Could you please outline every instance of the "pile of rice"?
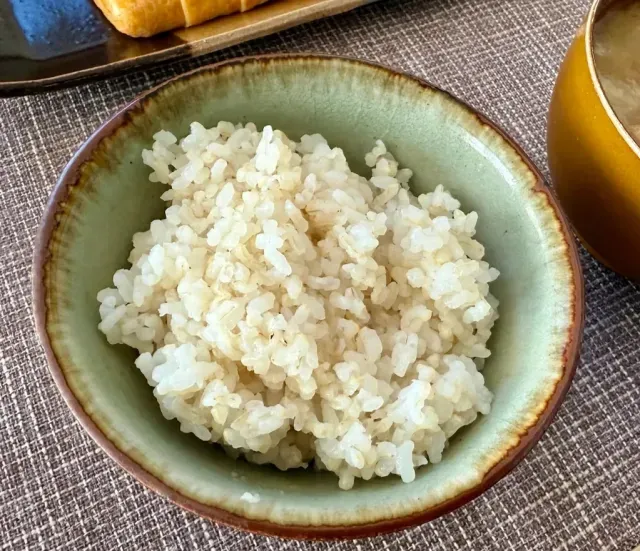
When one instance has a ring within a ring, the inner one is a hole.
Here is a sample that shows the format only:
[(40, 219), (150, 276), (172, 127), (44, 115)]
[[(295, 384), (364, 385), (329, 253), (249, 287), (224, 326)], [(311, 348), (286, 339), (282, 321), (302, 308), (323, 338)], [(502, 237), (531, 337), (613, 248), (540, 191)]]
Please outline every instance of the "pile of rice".
[(484, 247), (473, 239), (478, 215), (460, 211), (460, 203), (441, 187), (416, 198), (407, 188), (412, 171), (401, 168), (380, 140), (364, 160), (373, 172), (369, 180), (351, 171), (341, 148), (331, 148), (321, 135), (304, 135), (299, 143), (267, 125), (260, 133), (255, 125), (221, 122), (211, 130), (193, 122), (190, 134), (179, 142), (172, 133), (159, 131), (151, 150), (143, 151), (143, 162), (153, 169), (150, 180), (171, 186), (161, 197), (169, 203), (164, 219), (152, 221), (148, 231), (134, 235), (129, 268), (115, 272), (114, 287), (99, 292), (101, 330), (112, 344), (123, 343), (139, 350), (136, 366), (146, 377), (166, 419), (177, 419), (182, 429), (257, 463), (270, 463), (282, 469), (314, 465), (338, 474), (340, 488), (351, 489), (355, 479), (396, 474), (405, 482), (413, 481), (416, 467), (440, 461), (449, 436), (489, 411), (492, 397), (478, 369), (491, 352), (486, 347), (496, 316), (497, 301), (489, 293), (489, 284), (499, 273), (483, 261)]

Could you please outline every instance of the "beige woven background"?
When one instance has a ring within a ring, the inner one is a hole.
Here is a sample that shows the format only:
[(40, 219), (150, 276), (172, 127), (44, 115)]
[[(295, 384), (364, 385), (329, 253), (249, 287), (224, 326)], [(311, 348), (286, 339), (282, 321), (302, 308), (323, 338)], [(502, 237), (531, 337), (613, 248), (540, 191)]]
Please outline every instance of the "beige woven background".
[(190, 62), (177, 63), (71, 89), (34, 96), (0, 101), (0, 418), (0, 549), (24, 550), (177, 550), (218, 549), (227, 551), (262, 550), (412, 551), (425, 550), (632, 550), (640, 541), (640, 288), (608, 272), (583, 253), (586, 280), (587, 320), (582, 357), (574, 385), (556, 419), (541, 441), (513, 473), (468, 506), (428, 525), (380, 538), (346, 543), (301, 543), (254, 536), (206, 522), (153, 495), (124, 473), (84, 434), (63, 403), (49, 374), (31, 322), (30, 265), (35, 230), (56, 177), (77, 146), (113, 111), (151, 85), (195, 66), (233, 56), (282, 51), (315, 51), (350, 55), (388, 64), (434, 82), (473, 104), (508, 130), (546, 173), (544, 118), (557, 67), (589, 0), (385, 0), (344, 15), (307, 25)]

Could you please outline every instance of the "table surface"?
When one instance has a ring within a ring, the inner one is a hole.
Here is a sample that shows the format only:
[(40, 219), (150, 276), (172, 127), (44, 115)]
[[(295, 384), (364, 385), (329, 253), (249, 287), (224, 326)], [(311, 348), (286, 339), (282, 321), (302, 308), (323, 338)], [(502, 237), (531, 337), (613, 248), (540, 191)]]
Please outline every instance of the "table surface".
[(196, 66), (236, 56), (285, 51), (311, 51), (348, 55), (383, 63), (425, 78), (466, 100), (506, 128), (546, 174), (545, 127), (547, 107), (558, 65), (587, 7), (588, 0), (384, 0), (349, 13), (293, 29), (215, 54), (57, 92), (0, 101), (0, 434), (0, 549), (180, 550), (185, 549), (341, 551), (406, 550), (631, 550), (640, 540), (640, 288), (608, 271), (582, 251), (586, 290), (587, 316), (581, 361), (572, 387), (559, 413), (539, 444), (511, 474), (464, 508), (424, 526), (383, 537), (355, 542), (331, 543), (286, 541), (248, 534), (207, 522), (152, 494), (126, 474), (87, 437), (64, 404), (50, 376), (32, 324), (30, 266), (37, 225), (56, 177), (79, 144), (111, 113), (146, 88)]

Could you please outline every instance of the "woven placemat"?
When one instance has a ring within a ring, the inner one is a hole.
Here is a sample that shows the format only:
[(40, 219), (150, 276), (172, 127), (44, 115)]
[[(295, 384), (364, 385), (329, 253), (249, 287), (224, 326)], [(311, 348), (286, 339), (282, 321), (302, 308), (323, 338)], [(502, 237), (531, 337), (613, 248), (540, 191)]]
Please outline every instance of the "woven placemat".
[(513, 473), (469, 505), (428, 525), (387, 536), (358, 542), (322, 543), (285, 541), (247, 534), (201, 520), (146, 490), (126, 474), (85, 435), (64, 404), (53, 383), (34, 332), (31, 313), (30, 264), (36, 228), (49, 193), (59, 173), (79, 144), (112, 112), (151, 85), (196, 66), (235, 56), (284, 51), (313, 51), (349, 55), (383, 63), (413, 73), (453, 92), (501, 124), (545, 172), (545, 121), (548, 102), (558, 65), (587, 7), (587, 0), (385, 0), (340, 16), (307, 25), (192, 61), (176, 63), (66, 90), (0, 101), (0, 534), (0, 549), (37, 550), (181, 550), (185, 549), (341, 551), (408, 550), (632, 550), (640, 540), (640, 289), (582, 254), (586, 283), (587, 319), (581, 361), (574, 384), (553, 424), (541, 441)]

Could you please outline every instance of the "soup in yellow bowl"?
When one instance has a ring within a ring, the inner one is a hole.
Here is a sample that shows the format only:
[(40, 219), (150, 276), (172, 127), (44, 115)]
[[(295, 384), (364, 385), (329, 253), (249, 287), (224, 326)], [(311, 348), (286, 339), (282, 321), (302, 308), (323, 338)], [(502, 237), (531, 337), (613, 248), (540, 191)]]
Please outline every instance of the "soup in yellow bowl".
[(593, 47), (596, 71), (605, 94), (620, 121), (636, 142), (640, 144), (640, 1), (635, 0), (631, 2), (619, 2), (613, 5), (595, 25)]

